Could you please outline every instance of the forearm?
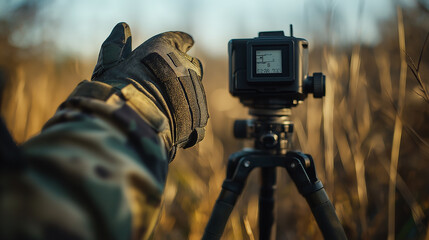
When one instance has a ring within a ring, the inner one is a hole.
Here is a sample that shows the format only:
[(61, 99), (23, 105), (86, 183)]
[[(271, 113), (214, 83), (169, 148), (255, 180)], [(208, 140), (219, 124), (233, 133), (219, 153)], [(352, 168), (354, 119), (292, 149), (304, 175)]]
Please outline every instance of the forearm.
[[(11, 233), (27, 233), (42, 239), (53, 232), (60, 232), (85, 239), (90, 238), (114, 239), (136, 237), (140, 238), (150, 233), (158, 217), (168, 166), (167, 149), (164, 142), (168, 125), (156, 109), (150, 108), (151, 102), (137, 91), (127, 100), (117, 94), (111, 94), (104, 100), (78, 96), (79, 94), (68, 100), (48, 123), (42, 133), (22, 145), (23, 154), (28, 160), (28, 166), (21, 174), (7, 177), (2, 183), (11, 183), (1, 187), (8, 197), (2, 204), (3, 213), (2, 220), (6, 218), (9, 223), (2, 223), (2, 228)], [(139, 115), (139, 108), (135, 109), (132, 102), (146, 102), (146, 116)], [(36, 234), (29, 232), (32, 228), (38, 229)], [(154, 123), (157, 118), (159, 123), (155, 126), (149, 122)]]

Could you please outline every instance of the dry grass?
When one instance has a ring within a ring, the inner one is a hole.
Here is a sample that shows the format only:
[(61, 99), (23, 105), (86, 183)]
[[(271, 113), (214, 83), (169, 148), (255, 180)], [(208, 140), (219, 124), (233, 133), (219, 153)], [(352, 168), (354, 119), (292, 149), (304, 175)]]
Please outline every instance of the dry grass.
[[(429, 193), (427, 185), (427, 170), (429, 166), (429, 129), (427, 125), (429, 105), (412, 91), (414, 85), (426, 90), (424, 78), (419, 74), (421, 84), (412, 83), (406, 88), (406, 76), (405, 45), (407, 40), (400, 9), (398, 12), (398, 27), (400, 34), (396, 36), (395, 52), (382, 46), (373, 50), (357, 45), (351, 51), (328, 48), (312, 51), (312, 66), (321, 66), (315, 61), (322, 59), (322, 69), (311, 69), (315, 71), (323, 71), (327, 76), (327, 95), (323, 101), (308, 98), (305, 103), (293, 110), (295, 129), (294, 143), (296, 148), (313, 155), (318, 173), (325, 186), (350, 239), (429, 239), (427, 216), (429, 207)], [(241, 149), (245, 144), (232, 138), (232, 124), (236, 118), (247, 118), (247, 111), (227, 92), (227, 65), (225, 59), (202, 58), (205, 66), (205, 83), (211, 117), (205, 140), (196, 147), (179, 153), (177, 158), (171, 165), (164, 198), (164, 207), (159, 226), (155, 233), (154, 239), (197, 239), (201, 237), (224, 178), (227, 156), (233, 152)], [(55, 109), (80, 80), (89, 77), (93, 65), (71, 60), (58, 63), (50, 58), (42, 61), (23, 62), (13, 67), (12, 78), (3, 97), (2, 113), (17, 142), (22, 142), (38, 132), (45, 121), (54, 113)], [(277, 201), (277, 239), (322, 239), (310, 211), (284, 171), (279, 171)], [(253, 173), (249, 179), (246, 189), (233, 212), (224, 234), (224, 239), (258, 239), (257, 212), (258, 173)]]
[(391, 160), (389, 172), (390, 178), (389, 189), (388, 216), (388, 240), (393, 240), (395, 237), (395, 219), (396, 197), (396, 191), (397, 169), (399, 158), (399, 153), (401, 141), (403, 124), (402, 123), (402, 117), (405, 98), (406, 86), (406, 76), (407, 66), (405, 58), (405, 37), (402, 13), (402, 11), (398, 6), (397, 10), (398, 24), (399, 42), (400, 56), (401, 60), (399, 88), (398, 104), (398, 112), (396, 113), (394, 131), (391, 155)]

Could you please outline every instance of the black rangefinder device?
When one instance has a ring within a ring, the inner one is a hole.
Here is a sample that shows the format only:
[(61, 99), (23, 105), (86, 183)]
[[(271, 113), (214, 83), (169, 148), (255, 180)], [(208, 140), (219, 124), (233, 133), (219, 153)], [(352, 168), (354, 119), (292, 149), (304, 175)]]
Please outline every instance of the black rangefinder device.
[(230, 40), (228, 45), (229, 61), (229, 89), (231, 94), (239, 98), (242, 104), (248, 107), (255, 108), (275, 109), (288, 108), (295, 106), (301, 101), (305, 99), (309, 93), (313, 93), (314, 98), (322, 98), (325, 94), (325, 76), (321, 73), (314, 73), (313, 76), (308, 76), (308, 43), (306, 39), (289, 36), (285, 36), (283, 31), (277, 31), (273, 32), (260, 32), (258, 37), (251, 39), (234, 39)]

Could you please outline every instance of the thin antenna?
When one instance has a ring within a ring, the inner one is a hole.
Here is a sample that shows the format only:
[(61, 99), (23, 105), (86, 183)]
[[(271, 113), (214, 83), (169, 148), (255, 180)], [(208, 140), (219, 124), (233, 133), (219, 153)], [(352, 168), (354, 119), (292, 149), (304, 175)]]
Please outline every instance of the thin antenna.
[(293, 37), (293, 26), (294, 25), (290, 24), (290, 36)]

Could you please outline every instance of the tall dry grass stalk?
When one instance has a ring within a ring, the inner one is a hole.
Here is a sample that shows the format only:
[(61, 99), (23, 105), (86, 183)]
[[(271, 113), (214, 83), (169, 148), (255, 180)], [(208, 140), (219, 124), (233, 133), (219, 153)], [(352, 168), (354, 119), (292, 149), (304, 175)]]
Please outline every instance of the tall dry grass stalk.
[[(326, 86), (326, 95), (324, 99), (323, 106), (323, 133), (325, 145), (325, 152), (324, 156), (325, 162), (326, 185), (330, 193), (333, 193), (335, 189), (334, 188), (335, 177), (334, 170), (334, 149), (335, 145), (334, 138), (334, 122), (335, 88), (335, 84), (328, 83)], [(335, 58), (330, 57), (325, 48), (324, 55), (324, 60), (326, 61), (327, 69), (327, 75), (334, 78), (338, 78), (340, 76), (335, 76), (339, 71), (339, 65)], [(331, 199), (333, 196), (330, 194)]]
[[(361, 223), (362, 231), (366, 233), (367, 229), (366, 213), (368, 202), (366, 183), (364, 158), (365, 156), (361, 150), (363, 140), (366, 136), (369, 126), (368, 121), (369, 117), (358, 113), (360, 112), (367, 113), (361, 107), (368, 108), (368, 101), (365, 101), (365, 95), (362, 96), (362, 90), (364, 90), (362, 86), (363, 82), (362, 82), (360, 66), (361, 62), (360, 51), (360, 45), (357, 45), (354, 49), (352, 55), (350, 65), (349, 102), (347, 106), (350, 112), (344, 124), (350, 135), (351, 144), (351, 148), (354, 164), (356, 174), (357, 190), (359, 202), (359, 214)], [(358, 130), (365, 128), (364, 132)], [(355, 116), (356, 120), (352, 119), (353, 115)]]
[(395, 220), (396, 192), (397, 170), (399, 158), (399, 153), (401, 141), (402, 131), (402, 116), (404, 105), (406, 88), (407, 66), (405, 54), (406, 51), (405, 46), (405, 37), (403, 20), (402, 13), (402, 9), (397, 6), (398, 37), (399, 41), (400, 58), (401, 62), (400, 67), (400, 73), (399, 90), (397, 106), (397, 113), (395, 119), (394, 133), (393, 138), (392, 147), (390, 168), (389, 172), (390, 178), (389, 189), (388, 216), (388, 240), (393, 240), (395, 237)]

